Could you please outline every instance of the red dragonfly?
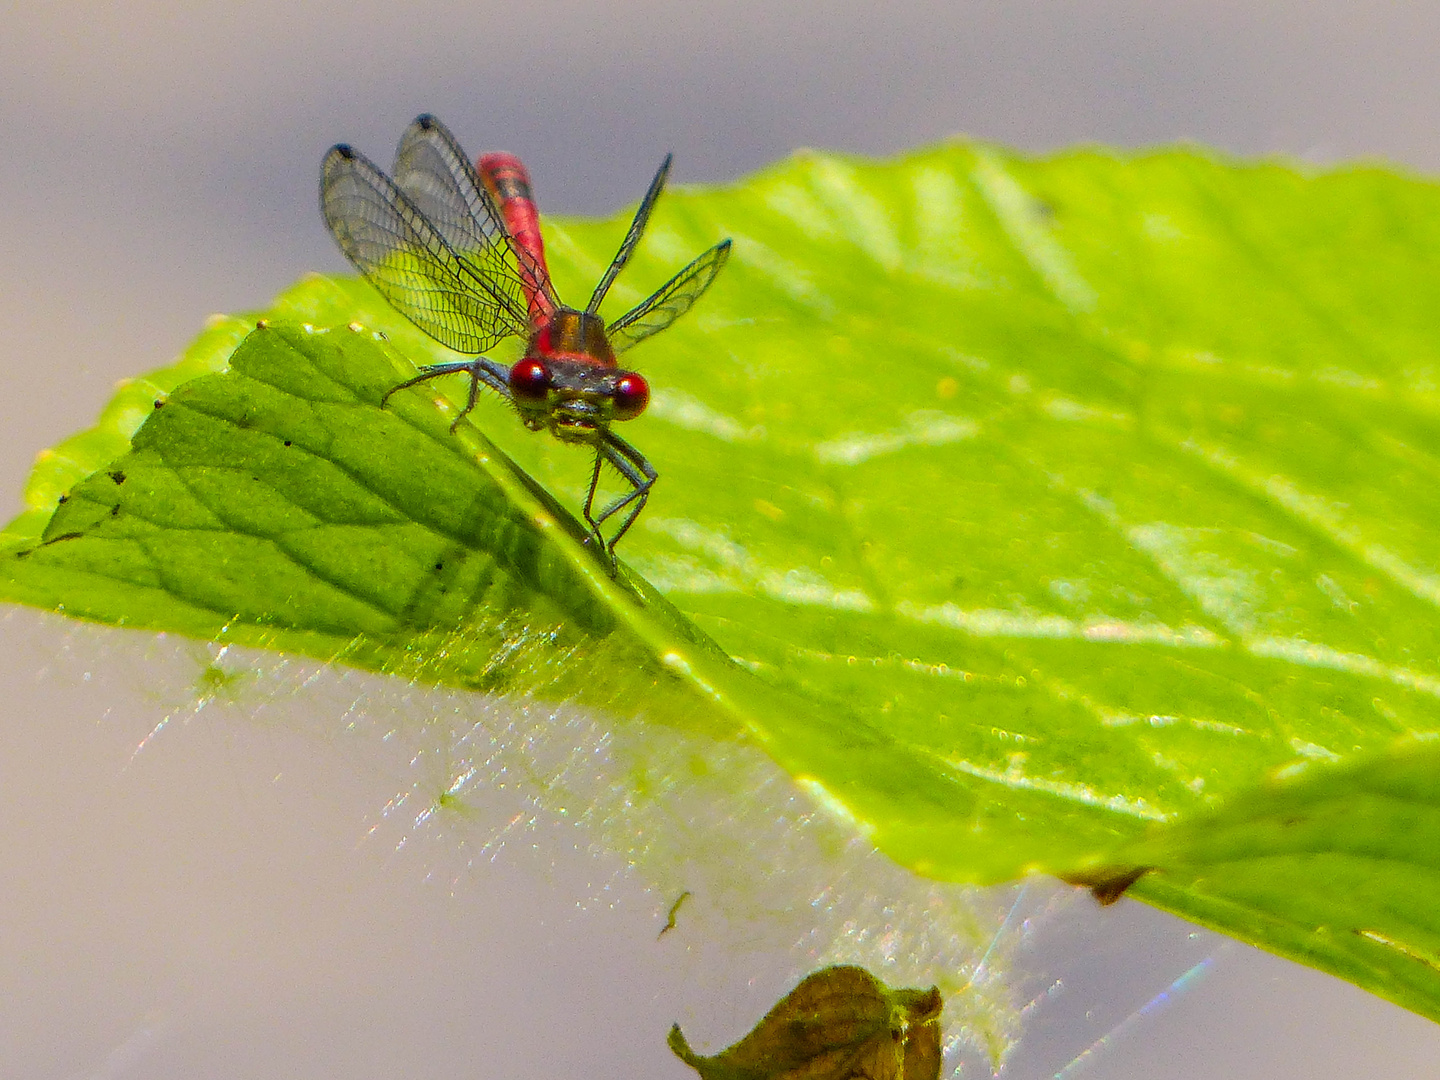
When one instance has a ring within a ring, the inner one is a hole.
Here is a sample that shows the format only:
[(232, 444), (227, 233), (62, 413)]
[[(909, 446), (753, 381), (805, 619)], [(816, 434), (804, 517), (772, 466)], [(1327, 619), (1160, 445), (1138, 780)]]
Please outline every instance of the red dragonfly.
[[(399, 145), (392, 178), (351, 147), (341, 144), (330, 149), (322, 164), (321, 205), (328, 226), (344, 253), (388, 301), (431, 337), (471, 359), (421, 366), (419, 375), (391, 389), (384, 398), (429, 379), (462, 372), (470, 376), (469, 396), (451, 431), (475, 405), (482, 384), (509, 399), (530, 430), (548, 429), (560, 442), (593, 445), (596, 455), (583, 512), (592, 538), (614, 563), (614, 548), (642, 511), (658, 473), (640, 452), (611, 430), (611, 423), (640, 416), (650, 399), (645, 378), (618, 366), (615, 356), (665, 328), (686, 312), (713, 282), (729, 255), (731, 240), (724, 240), (697, 257), (646, 300), (607, 326), (597, 314), (602, 300), (636, 248), (665, 183), (671, 163), (669, 154), (658, 169), (617, 253), (583, 311), (561, 304), (550, 281), (528, 176), (519, 159), (507, 154), (486, 154), (475, 168), (449, 131), (434, 116), (422, 115), (409, 126)], [(603, 463), (617, 470), (632, 488), (595, 513), (593, 506)], [(523, 335), (528, 343), (524, 355), (510, 367), (479, 355), (510, 335)], [(624, 510), (624, 518), (607, 544), (600, 526)]]

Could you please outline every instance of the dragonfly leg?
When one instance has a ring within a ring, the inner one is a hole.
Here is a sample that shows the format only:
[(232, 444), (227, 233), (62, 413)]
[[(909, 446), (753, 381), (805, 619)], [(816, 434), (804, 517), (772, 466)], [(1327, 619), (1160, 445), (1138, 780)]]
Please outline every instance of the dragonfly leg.
[(382, 408), (395, 393), (434, 378), (449, 374), (468, 373), (471, 378), (466, 405), (452, 423), (449, 430), (453, 433), (460, 422), (476, 405), (481, 384), (485, 385), (499, 393), (508, 400), (511, 396), (508, 381), (508, 369), (481, 356), (474, 361), (462, 361), (420, 366), (420, 374), (395, 386), (385, 393), (380, 401)]
[[(597, 457), (590, 490), (585, 509), (585, 516), (596, 536), (604, 543), (599, 526), (618, 512), (628, 509), (623, 521), (606, 546), (613, 562), (615, 546), (633, 524), (645, 506), (652, 486), (658, 478), (658, 473), (643, 455), (619, 436), (607, 431), (597, 447)], [(632, 491), (615, 499), (597, 515), (592, 516), (592, 504), (602, 459), (613, 467), (634, 487)]]
[(599, 445), (597, 445), (595, 460), (583, 510), (583, 515), (590, 528), (591, 535), (590, 539), (596, 540), (603, 550), (604, 540), (599, 528), (599, 524), (592, 515), (592, 508), (598, 486), (602, 464), (604, 457)]
[(465, 406), (456, 416), (449, 428), (450, 433), (454, 434), (459, 424), (469, 412), (473, 410), (477, 402), (482, 377), (480, 368), (472, 368), (467, 400)]

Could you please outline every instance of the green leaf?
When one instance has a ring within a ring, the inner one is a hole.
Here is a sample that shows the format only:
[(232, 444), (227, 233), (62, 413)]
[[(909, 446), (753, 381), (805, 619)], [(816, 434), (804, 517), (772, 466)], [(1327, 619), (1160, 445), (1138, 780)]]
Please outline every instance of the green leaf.
[(1277, 951), (1337, 975), (1434, 1018), (1440, 947), (1435, 902), (1440, 884), (1440, 748), (1422, 744), (1346, 766), (1316, 769), (1235, 798), (1219, 813), (1169, 827), (1127, 854), (1135, 863), (1161, 866), (1164, 872), (1142, 879), (1139, 891), (1147, 899), (1218, 928), (1247, 926), (1247, 935)]
[[(1099, 884), (1130, 880), (1138, 896), (1337, 974), (1440, 1019), (1440, 925), (1430, 852), (1437, 851), (1440, 570), (1430, 541), (1439, 520), (1440, 189), (1371, 166), (1307, 173), (1283, 164), (1237, 165), (1185, 150), (1123, 158), (1093, 150), (1036, 160), (959, 142), (884, 165), (806, 154), (732, 188), (671, 194), (610, 302), (612, 318), (717, 238), (734, 236), (735, 258), (692, 316), (630, 355), (655, 388), (652, 410), (624, 431), (662, 473), (648, 508), (619, 551), (636, 571), (612, 580), (575, 525), (590, 459), (522, 428), (502, 401), (487, 398), (455, 437), (446, 430), (465, 385), (428, 383), (377, 407), (384, 391), (444, 353), (359, 283), (310, 279), (281, 297), (260, 331), (235, 321), (214, 326), (180, 365), (129, 388), (96, 431), (73, 439), (37, 468), (28, 511), (5, 533), (0, 595), (84, 617), (283, 648), (452, 685), (567, 699), (713, 734), (743, 732), (899, 862), (934, 877), (987, 882), (1038, 870)], [(546, 225), (560, 295), (585, 297), (624, 228), (616, 222)]]

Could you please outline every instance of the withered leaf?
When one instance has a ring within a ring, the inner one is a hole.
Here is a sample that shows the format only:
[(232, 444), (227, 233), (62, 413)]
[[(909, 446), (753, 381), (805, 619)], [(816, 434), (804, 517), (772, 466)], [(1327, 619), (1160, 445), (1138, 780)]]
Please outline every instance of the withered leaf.
[(831, 966), (812, 973), (774, 1007), (743, 1040), (710, 1057), (693, 1052), (677, 1023), (670, 1031), (668, 1043), (677, 1056), (697, 1070), (704, 1080), (937, 1080), (941, 1064), (939, 1018), (943, 1002), (938, 989), (891, 989), (859, 966)]

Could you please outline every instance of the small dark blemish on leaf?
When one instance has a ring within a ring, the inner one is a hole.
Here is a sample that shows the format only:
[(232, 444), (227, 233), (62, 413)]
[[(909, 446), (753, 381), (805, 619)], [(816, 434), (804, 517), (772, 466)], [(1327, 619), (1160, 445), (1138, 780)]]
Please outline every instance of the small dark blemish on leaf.
[(58, 497), (57, 504), (63, 504), (69, 501), (70, 495), (67, 493), (62, 495)]
[(123, 484), (126, 479), (126, 475), (123, 471), (117, 470), (111, 472), (108, 474), (113, 481), (117, 486)]
[(1101, 906), (1109, 906), (1117, 902), (1130, 887), (1143, 876), (1155, 868), (1144, 866), (1125, 869), (1109, 867), (1062, 876), (1062, 880), (1074, 886), (1088, 888), (1095, 899)]
[(292, 446), (292, 441), (287, 439), (288, 440), (284, 440), (284, 447), (288, 447)]
[(471, 682), (474, 689), (483, 693), (499, 693), (507, 687), (511, 679), (510, 673), (503, 664), (495, 664), (489, 667)]
[(166, 402), (165, 398), (156, 398), (153, 404), (154, 410), (159, 410), (165, 406)]
[(118, 517), (120, 512), (120, 508), (118, 504), (113, 506), (110, 512), (110, 517)]
[(443, 562), (438, 562), (434, 564), (434, 568), (437, 572), (443, 570)]

